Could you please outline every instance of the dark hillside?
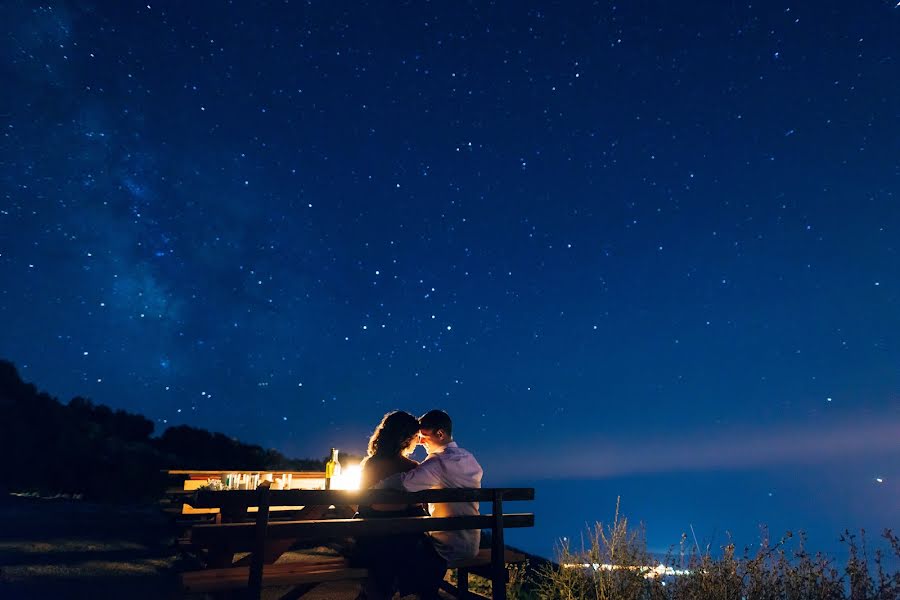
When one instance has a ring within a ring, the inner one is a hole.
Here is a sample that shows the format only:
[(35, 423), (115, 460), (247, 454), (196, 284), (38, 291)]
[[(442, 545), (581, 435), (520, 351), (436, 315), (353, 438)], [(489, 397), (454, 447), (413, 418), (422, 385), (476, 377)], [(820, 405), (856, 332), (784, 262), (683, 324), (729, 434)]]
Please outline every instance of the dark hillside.
[(221, 434), (183, 425), (168, 428), (158, 437), (153, 437), (155, 423), (143, 416), (95, 404), (88, 399), (77, 397), (65, 404), (37, 389), (34, 384), (24, 382), (12, 362), (0, 360), (0, 409), (4, 417), (0, 422), (0, 451), (8, 465), (15, 465), (0, 483), (6, 491), (25, 491), (46, 494), (78, 494), (88, 499), (100, 501), (129, 502), (158, 498), (168, 483), (161, 470), (171, 468), (189, 469), (292, 470), (322, 470), (325, 461), (289, 459), (277, 451), (243, 443)]

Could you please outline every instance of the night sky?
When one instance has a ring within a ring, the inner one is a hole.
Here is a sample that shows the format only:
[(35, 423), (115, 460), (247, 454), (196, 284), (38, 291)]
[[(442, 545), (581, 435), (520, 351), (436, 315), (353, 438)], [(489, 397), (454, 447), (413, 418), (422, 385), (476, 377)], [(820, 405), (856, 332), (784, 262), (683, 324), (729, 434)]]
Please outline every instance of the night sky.
[(485, 465), (485, 484), (535, 485), (538, 528), (507, 537), (548, 556), (554, 540), (611, 515), (620, 494), (624, 513), (647, 524), (651, 547), (666, 547), (692, 524), (701, 543), (719, 541), (726, 530), (753, 544), (759, 522), (778, 530), (806, 528), (826, 550), (844, 527), (880, 528), (900, 525), (900, 9), (894, 1), (517, 2), (99, 2), (4, 2), (0, 112), (0, 356), (14, 362), (25, 379), (65, 401), (76, 395), (149, 416), (160, 432), (173, 423), (200, 426), (300, 457), (325, 455), (332, 445), (359, 453), (384, 411), (444, 408), (455, 418), (456, 438)]

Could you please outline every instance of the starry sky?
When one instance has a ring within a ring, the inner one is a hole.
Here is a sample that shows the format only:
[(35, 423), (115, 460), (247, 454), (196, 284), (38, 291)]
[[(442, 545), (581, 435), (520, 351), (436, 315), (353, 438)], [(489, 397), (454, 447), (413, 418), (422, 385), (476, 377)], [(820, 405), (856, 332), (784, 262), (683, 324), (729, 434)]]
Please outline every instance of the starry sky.
[(510, 538), (548, 556), (554, 539), (611, 514), (618, 495), (631, 518), (647, 522), (652, 547), (674, 543), (689, 524), (711, 543), (726, 529), (752, 543), (758, 523), (809, 531), (826, 546), (846, 527), (886, 528), (900, 522), (900, 22), (900, 7), (888, 1), (504, 2), (25, 2), (5, 2), (0, 99), (0, 356), (15, 362), (25, 379), (65, 400), (77, 395), (153, 418), (159, 432), (174, 424), (193, 424), (298, 456), (323, 456), (332, 445), (358, 453), (385, 410), (445, 408), (455, 419), (457, 439), (486, 466), (485, 484), (536, 485), (538, 527)]

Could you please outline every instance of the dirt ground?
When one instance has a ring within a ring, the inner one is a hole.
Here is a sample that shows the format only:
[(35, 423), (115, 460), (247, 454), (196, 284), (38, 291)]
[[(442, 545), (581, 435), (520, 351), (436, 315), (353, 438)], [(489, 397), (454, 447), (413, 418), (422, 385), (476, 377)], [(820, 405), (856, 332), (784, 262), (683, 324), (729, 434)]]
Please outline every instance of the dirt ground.
[(36, 598), (171, 598), (177, 594), (175, 570), (176, 559), (170, 527), (162, 513), (154, 507), (108, 507), (79, 501), (5, 496), (0, 501), (0, 598)]

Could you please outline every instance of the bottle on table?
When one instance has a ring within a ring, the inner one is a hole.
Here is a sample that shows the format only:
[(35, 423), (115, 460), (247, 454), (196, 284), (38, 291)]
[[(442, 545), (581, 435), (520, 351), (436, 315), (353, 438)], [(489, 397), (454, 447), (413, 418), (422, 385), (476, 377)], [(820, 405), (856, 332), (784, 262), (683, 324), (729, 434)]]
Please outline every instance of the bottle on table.
[(327, 490), (331, 489), (332, 482), (332, 478), (340, 475), (341, 471), (341, 466), (338, 460), (338, 449), (332, 447), (331, 452), (331, 458), (326, 462), (325, 469), (325, 489)]

